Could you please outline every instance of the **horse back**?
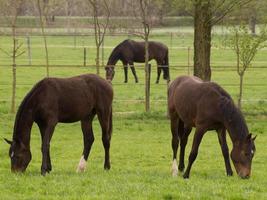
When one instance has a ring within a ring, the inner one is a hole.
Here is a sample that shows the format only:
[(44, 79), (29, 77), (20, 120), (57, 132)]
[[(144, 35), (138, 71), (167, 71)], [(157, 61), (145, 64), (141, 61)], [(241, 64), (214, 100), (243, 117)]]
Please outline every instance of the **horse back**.
[[(144, 58), (145, 52), (145, 42), (141, 41), (128, 40), (124, 40), (119, 46), (118, 50), (120, 50), (122, 57), (124, 60), (128, 61), (130, 60), (134, 62), (138, 62), (142, 63), (145, 62), (145, 56)], [(149, 47), (148, 45), (149, 55), (149, 60), (155, 59), (157, 61), (162, 62), (168, 55), (168, 47), (165, 45), (159, 42), (151, 41), (149, 41)]]
[(93, 109), (109, 109), (111, 106), (113, 97), (113, 93), (112, 88), (108, 82), (101, 78), (95, 75), (89, 74), (68, 78), (46, 78), (42, 80), (39, 84), (42, 89), (39, 93), (36, 94), (36, 101), (38, 102), (36, 105), (35, 112), (38, 117), (45, 118), (53, 118), (60, 122), (71, 122), (78, 121), (89, 116)]
[(196, 127), (201, 124), (209, 122), (205, 126), (212, 128), (216, 128), (217, 124), (219, 124), (223, 121), (219, 113), (221, 112), (220, 108), (220, 104), (222, 97), (226, 98), (230, 97), (220, 86), (215, 83), (209, 82), (204, 82), (200, 79), (195, 77), (182, 76), (177, 78), (170, 86), (169, 91), (169, 107), (170, 113), (175, 113), (187, 125)]

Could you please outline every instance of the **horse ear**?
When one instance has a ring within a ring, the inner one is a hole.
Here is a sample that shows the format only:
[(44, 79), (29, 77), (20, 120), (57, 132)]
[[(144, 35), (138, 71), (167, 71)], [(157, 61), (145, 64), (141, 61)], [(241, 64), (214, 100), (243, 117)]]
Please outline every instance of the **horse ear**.
[(254, 142), (257, 137), (257, 135), (255, 135), (252, 139)]
[(12, 143), (13, 142), (5, 138), (4, 139), (7, 143), (11, 145)]

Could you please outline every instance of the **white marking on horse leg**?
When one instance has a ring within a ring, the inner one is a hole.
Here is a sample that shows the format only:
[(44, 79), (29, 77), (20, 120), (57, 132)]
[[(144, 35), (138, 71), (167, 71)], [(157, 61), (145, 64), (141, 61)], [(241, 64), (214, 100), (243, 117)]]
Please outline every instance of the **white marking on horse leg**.
[(82, 156), (79, 162), (79, 164), (76, 171), (76, 172), (80, 173), (78, 172), (84, 172), (86, 168), (86, 159), (85, 161), (84, 156)]
[(173, 160), (172, 169), (172, 176), (177, 176), (178, 172), (178, 168), (176, 159)]

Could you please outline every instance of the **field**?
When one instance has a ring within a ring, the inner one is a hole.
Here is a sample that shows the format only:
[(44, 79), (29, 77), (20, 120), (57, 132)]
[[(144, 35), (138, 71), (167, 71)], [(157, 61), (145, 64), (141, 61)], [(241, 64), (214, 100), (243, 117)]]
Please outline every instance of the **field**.
[[(155, 63), (152, 61), (151, 94), (151, 110), (148, 114), (144, 112), (144, 70), (142, 65), (137, 65), (137, 73), (141, 83), (135, 84), (129, 69), (129, 84), (123, 84), (123, 74), (121, 66), (117, 67), (113, 85), (115, 94), (113, 108), (114, 112), (113, 123), (113, 134), (111, 144), (111, 171), (103, 171), (104, 151), (102, 145), (100, 128), (97, 119), (94, 122), (95, 141), (90, 155), (86, 172), (78, 175), (75, 171), (83, 149), (82, 135), (79, 123), (57, 125), (51, 144), (52, 173), (43, 178), (40, 174), (41, 161), (40, 136), (37, 126), (33, 126), (31, 137), (31, 149), (33, 158), (25, 174), (11, 174), (10, 169), (10, 160), (8, 156), (8, 145), (3, 142), (0, 143), (0, 199), (165, 199), (267, 199), (267, 173), (266, 169), (267, 117), (267, 67), (266, 50), (262, 50), (258, 54), (252, 66), (245, 75), (245, 79), (243, 109), (250, 131), (258, 136), (256, 140), (256, 153), (253, 163), (252, 177), (247, 180), (239, 179), (235, 172), (233, 177), (226, 177), (223, 159), (215, 132), (209, 132), (204, 136), (197, 160), (192, 167), (190, 180), (184, 180), (181, 176), (171, 177), (171, 163), (172, 154), (169, 121), (166, 117), (166, 83), (161, 80), (159, 85), (154, 84), (156, 76)], [(48, 41), (51, 76), (66, 77), (89, 72), (94, 73), (94, 41), (92, 36), (77, 36), (76, 38), (67, 36), (49, 36)], [(223, 47), (223, 34), (213, 34), (213, 42), (212, 57), (211, 61), (213, 68), (212, 80), (222, 85), (232, 96), (235, 101), (237, 100), (239, 78), (235, 70), (235, 58), (232, 51)], [(189, 58), (192, 65), (192, 30), (175, 30), (172, 39), (167, 31), (157, 29), (150, 39), (165, 42), (170, 48), (171, 78), (188, 73), (188, 47), (191, 48)], [(17, 107), (30, 88), (39, 80), (45, 76), (43, 42), (39, 36), (31, 36), (32, 66), (17, 66)], [(11, 60), (0, 50), (0, 137), (11, 138), (15, 116), (9, 112), (11, 95), (12, 71), (10, 66)], [(108, 36), (105, 40), (104, 64), (113, 47), (125, 38), (125, 36)], [(7, 50), (11, 50), (11, 39), (6, 36), (0, 36), (0, 47)], [(23, 56), (18, 58), (18, 65), (28, 65), (27, 51)], [(83, 68), (83, 47), (87, 48), (87, 66)], [(186, 162), (191, 147), (192, 135), (191, 133), (185, 157)], [(24, 43), (23, 47), (27, 49), (25, 37), (21, 35), (20, 40)], [(230, 150), (232, 145), (228, 137), (228, 143)], [(104, 76), (104, 71), (102, 67), (100, 76)], [(188, 74), (192, 74), (191, 66)]]

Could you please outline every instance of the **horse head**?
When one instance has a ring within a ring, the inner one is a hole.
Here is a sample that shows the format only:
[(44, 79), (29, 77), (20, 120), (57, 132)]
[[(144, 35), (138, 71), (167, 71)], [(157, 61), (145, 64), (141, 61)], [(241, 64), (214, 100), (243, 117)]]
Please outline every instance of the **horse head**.
[(252, 160), (256, 150), (255, 147), (254, 140), (256, 139), (256, 135), (253, 139), (252, 136), (252, 134), (249, 134), (245, 139), (235, 145), (234, 145), (233, 149), (231, 153), (231, 158), (232, 160), (237, 173), (241, 178), (249, 178), (251, 173), (251, 168)]
[(15, 140), (11, 141), (7, 139), (4, 139), (9, 145), (10, 143), (9, 156), (11, 160), (11, 171), (14, 172), (24, 172), (26, 169), (31, 160), (31, 154), (30, 149), (25, 146), (22, 142), (18, 141)]
[(114, 77), (115, 73), (114, 68), (114, 66), (108, 65), (105, 67), (106, 73), (106, 79), (110, 81), (112, 81)]

